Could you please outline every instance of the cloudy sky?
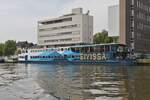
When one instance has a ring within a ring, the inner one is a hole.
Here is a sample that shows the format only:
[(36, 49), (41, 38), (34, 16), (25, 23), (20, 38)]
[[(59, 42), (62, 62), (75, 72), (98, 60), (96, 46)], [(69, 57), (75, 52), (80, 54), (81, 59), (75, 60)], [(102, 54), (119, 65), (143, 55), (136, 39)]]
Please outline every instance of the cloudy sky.
[(118, 0), (0, 0), (0, 42), (3, 42), (9, 39), (12, 39), (17, 41), (24, 40), (25, 40), (36, 43), (37, 41), (37, 21), (42, 19), (45, 18), (52, 18), (57, 17), (63, 14), (70, 13), (72, 8), (82, 7), (83, 8), (85, 13), (88, 11), (86, 10), (90, 10), (90, 14), (94, 16), (94, 32), (98, 32), (102, 30), (103, 29), (107, 29), (107, 24), (108, 6), (118, 4)]

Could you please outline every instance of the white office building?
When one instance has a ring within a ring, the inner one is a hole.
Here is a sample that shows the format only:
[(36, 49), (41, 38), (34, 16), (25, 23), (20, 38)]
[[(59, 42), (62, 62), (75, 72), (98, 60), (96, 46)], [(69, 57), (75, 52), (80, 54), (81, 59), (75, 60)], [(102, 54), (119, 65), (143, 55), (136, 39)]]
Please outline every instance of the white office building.
[(93, 41), (93, 16), (90, 16), (88, 11), (86, 14), (83, 14), (82, 8), (75, 8), (77, 9), (72, 9), (72, 13), (61, 16), (57, 18), (51, 19), (47, 19), (38, 21), (38, 45), (43, 46), (65, 46), (77, 44), (91, 44)]
[(112, 36), (119, 36), (119, 5), (112, 5), (114, 6), (109, 6), (108, 11), (108, 32), (109, 34), (107, 35)]

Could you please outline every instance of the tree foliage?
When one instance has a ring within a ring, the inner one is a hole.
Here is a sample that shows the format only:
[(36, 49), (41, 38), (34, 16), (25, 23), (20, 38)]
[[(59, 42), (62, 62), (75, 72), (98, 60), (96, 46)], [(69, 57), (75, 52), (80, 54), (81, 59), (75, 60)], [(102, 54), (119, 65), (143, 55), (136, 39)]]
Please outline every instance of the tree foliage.
[(9, 40), (5, 42), (4, 49), (4, 55), (7, 56), (14, 55), (17, 48), (16, 45), (16, 41), (12, 40)]
[(21, 49), (17, 49), (15, 53), (16, 55), (21, 54)]
[(112, 37), (108, 37), (108, 32), (105, 30), (101, 31), (103, 32), (99, 32), (94, 35), (93, 42), (95, 44), (108, 43), (112, 43), (113, 42), (113, 38)]
[(0, 43), (0, 56), (3, 56), (4, 54), (4, 44), (2, 43)]

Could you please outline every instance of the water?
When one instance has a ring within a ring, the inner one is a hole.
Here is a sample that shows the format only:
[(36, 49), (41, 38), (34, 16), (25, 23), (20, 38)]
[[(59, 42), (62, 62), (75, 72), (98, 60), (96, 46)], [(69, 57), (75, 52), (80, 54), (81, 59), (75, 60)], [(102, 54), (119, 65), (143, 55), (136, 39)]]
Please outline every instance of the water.
[(60, 65), (38, 64), (0, 64), (0, 95), (1, 99), (0, 100), (150, 100), (150, 66), (134, 66), (130, 67), (112, 66), (88, 65)]

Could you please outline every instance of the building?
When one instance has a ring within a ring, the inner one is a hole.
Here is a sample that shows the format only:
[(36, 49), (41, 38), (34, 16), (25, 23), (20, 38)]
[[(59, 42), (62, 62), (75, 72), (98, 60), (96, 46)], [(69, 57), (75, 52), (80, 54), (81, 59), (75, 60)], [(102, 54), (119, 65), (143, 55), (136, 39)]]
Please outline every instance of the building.
[(51, 47), (52, 46), (65, 46), (79, 44), (91, 44), (93, 41), (93, 16), (91, 16), (89, 15), (89, 11), (85, 14), (83, 14), (82, 8), (75, 8), (77, 9), (72, 9), (72, 13), (61, 16), (57, 18), (51, 19), (49, 19), (38, 21), (38, 45), (43, 46)]
[(120, 36), (119, 35), (119, 5), (112, 5), (114, 6), (109, 6), (108, 11), (108, 32), (109, 34), (108, 35), (112, 37)]
[(36, 45), (37, 44), (29, 43), (26, 41), (18, 41), (16, 44), (17, 48), (25, 49), (35, 47)]
[(126, 44), (130, 47), (136, 52), (134, 53), (150, 53), (150, 0), (120, 0), (120, 41), (121, 43)]

